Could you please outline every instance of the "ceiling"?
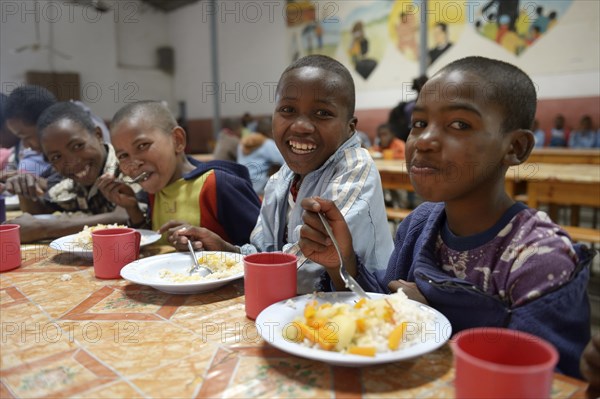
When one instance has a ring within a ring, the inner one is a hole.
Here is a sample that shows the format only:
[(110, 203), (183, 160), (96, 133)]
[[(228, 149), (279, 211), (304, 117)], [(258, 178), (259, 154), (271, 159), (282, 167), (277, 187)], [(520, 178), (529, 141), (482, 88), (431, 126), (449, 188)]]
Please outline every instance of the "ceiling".
[(143, 2), (151, 5), (163, 11), (168, 12), (172, 11), (179, 8), (196, 2), (200, 0), (142, 0)]

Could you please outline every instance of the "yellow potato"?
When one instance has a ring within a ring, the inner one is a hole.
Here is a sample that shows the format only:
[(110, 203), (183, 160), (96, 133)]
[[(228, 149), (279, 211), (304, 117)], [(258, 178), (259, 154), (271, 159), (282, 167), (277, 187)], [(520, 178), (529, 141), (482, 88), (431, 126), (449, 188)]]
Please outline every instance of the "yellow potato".
[(335, 346), (336, 351), (342, 351), (348, 347), (355, 333), (356, 329), (356, 320), (354, 317), (347, 315), (339, 315), (332, 318), (331, 321), (332, 325), (337, 328), (338, 341)]

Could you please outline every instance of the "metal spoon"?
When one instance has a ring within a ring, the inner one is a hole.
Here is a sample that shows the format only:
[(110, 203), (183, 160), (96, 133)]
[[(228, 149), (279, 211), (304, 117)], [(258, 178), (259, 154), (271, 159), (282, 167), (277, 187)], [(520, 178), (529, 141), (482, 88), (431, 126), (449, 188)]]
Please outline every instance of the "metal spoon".
[(128, 176), (124, 176), (121, 180), (120, 178), (119, 181), (128, 184), (134, 184), (139, 182), (146, 178), (148, 176), (148, 172), (143, 171), (141, 174), (134, 178), (129, 178)]
[(194, 262), (194, 266), (190, 269), (189, 274), (190, 275), (191, 275), (196, 271), (203, 277), (213, 273), (213, 271), (207, 267), (200, 265), (196, 257), (195, 252), (192, 246), (191, 240), (187, 239), (189, 240), (187, 241), (190, 254)]

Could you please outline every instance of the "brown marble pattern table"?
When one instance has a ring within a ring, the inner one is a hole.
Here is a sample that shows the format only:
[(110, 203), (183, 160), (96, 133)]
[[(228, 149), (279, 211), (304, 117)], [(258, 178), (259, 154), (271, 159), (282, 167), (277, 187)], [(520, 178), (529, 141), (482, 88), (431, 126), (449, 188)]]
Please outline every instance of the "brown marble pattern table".
[[(91, 398), (140, 397), (211, 397), (236, 398), (259, 397), (308, 398), (409, 398), (454, 398), (452, 356), (448, 345), (416, 359), (386, 365), (361, 368), (338, 367), (289, 355), (274, 348), (261, 340), (252, 321), (245, 317), (242, 280), (210, 293), (180, 296), (167, 294), (122, 280), (99, 280), (94, 277), (90, 261), (50, 249), (47, 245), (23, 245), (22, 267), (0, 275), (0, 316), (1, 320), (0, 397), (87, 397)], [(584, 398), (585, 383), (556, 374), (552, 396), (558, 398)], [(168, 247), (148, 246), (141, 251), (145, 257), (171, 251)]]

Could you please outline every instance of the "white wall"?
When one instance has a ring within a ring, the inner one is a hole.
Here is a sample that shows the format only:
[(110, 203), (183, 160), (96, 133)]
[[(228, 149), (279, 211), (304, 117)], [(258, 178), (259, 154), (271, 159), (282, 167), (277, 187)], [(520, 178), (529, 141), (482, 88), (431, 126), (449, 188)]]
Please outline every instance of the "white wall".
[(211, 14), (215, 12), (218, 20), (217, 29), (219, 68), (220, 107), (222, 116), (238, 116), (247, 111), (253, 114), (268, 114), (272, 112), (274, 87), (283, 69), (287, 66), (286, 33), (283, 2), (277, 1), (221, 1), (217, 3), (217, 9), (212, 10), (206, 0), (169, 13), (168, 19), (169, 32), (176, 55), (177, 71), (175, 77), (175, 94), (178, 99), (187, 101), (189, 118), (211, 118), (213, 114), (214, 86), (212, 78), (210, 43), (210, 24)]
[[(105, 119), (110, 119), (115, 112), (128, 101), (146, 99), (159, 99), (168, 101), (173, 109), (178, 110), (174, 103), (172, 77), (156, 69), (156, 48), (170, 43), (166, 26), (166, 15), (135, 0), (107, 2), (112, 6), (111, 11), (101, 14), (91, 7), (74, 5), (65, 1), (39, 1), (36, 14), (35, 1), (0, 1), (0, 73), (1, 91), (8, 93), (25, 82), (25, 71), (79, 72), (81, 85), (81, 99), (91, 107), (94, 113)], [(35, 21), (36, 15), (39, 19), (41, 43), (46, 46), (51, 39), (50, 34), (52, 29), (54, 47), (72, 57), (69, 61), (53, 55), (43, 48), (36, 52), (26, 51), (14, 53), (14, 48), (35, 42)], [(117, 36), (120, 40), (117, 46)]]
[[(108, 13), (99, 15), (88, 7), (74, 6), (62, 0), (41, 1), (40, 23), (43, 44), (48, 42), (49, 22), (54, 20), (54, 43), (57, 48), (73, 56), (72, 60), (49, 59), (47, 51), (11, 53), (11, 49), (34, 41), (33, 1), (0, 1), (0, 73), (1, 89), (6, 92), (23, 82), (25, 70), (75, 71), (81, 73), (82, 98), (100, 116), (108, 120), (126, 100), (166, 99), (177, 116), (177, 101), (187, 101), (188, 118), (212, 118), (213, 104), (209, 21), (212, 11), (204, 0), (166, 14), (133, 0), (108, 1), (114, 8)], [(256, 114), (272, 113), (274, 85), (288, 63), (287, 34), (283, 0), (245, 0), (241, 1), (218, 1), (216, 12), (218, 22), (220, 107), (222, 116), (235, 116), (247, 111)], [(483, 39), (467, 25), (460, 39), (428, 73), (432, 74), (437, 66), (466, 55), (481, 54), (515, 63), (530, 74), (538, 86), (540, 98), (564, 98), (600, 95), (600, 56), (598, 42), (600, 35), (600, 1), (573, 1), (567, 12), (553, 29), (519, 58)], [(375, 73), (386, 82), (384, 89), (369, 90), (368, 85), (357, 80), (357, 109), (365, 109), (391, 107), (408, 94), (406, 86), (418, 73), (418, 64), (406, 61), (391, 45)], [(154, 69), (156, 47), (170, 44), (175, 50), (175, 77)], [(62, 14), (58, 19), (52, 14), (53, 8), (59, 8)]]

